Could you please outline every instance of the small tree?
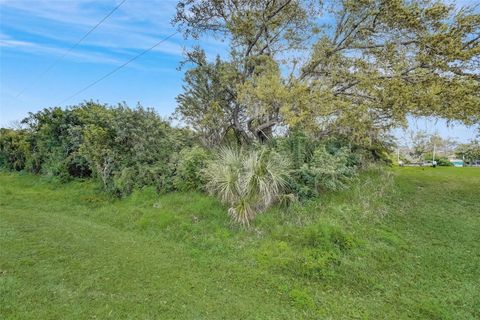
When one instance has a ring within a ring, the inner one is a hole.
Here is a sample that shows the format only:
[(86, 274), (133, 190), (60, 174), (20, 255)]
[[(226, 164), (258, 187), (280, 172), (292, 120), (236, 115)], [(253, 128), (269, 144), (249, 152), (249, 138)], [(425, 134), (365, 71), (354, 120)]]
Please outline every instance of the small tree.
[(429, 145), (430, 139), (429, 135), (424, 131), (419, 130), (421, 131), (413, 132), (413, 130), (410, 134), (410, 138), (412, 145), (411, 150), (410, 148), (409, 154), (412, 159), (417, 162), (423, 161), (424, 159), (424, 155), (429, 151), (430, 151)]

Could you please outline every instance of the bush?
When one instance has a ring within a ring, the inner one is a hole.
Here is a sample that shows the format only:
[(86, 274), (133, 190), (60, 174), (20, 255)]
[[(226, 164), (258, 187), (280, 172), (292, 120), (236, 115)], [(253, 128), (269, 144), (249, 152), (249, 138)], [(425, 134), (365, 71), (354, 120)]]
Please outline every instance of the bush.
[(3, 167), (9, 170), (13, 170), (18, 171), (25, 169), (28, 160), (29, 154), (30, 146), (27, 140), (27, 132), (24, 130), (18, 130), (6, 129), (2, 128), (0, 131), (0, 167)]
[(313, 188), (317, 193), (322, 190), (339, 190), (346, 187), (346, 182), (356, 175), (355, 167), (348, 165), (350, 153), (345, 147), (338, 150), (333, 154), (329, 153), (324, 146), (320, 146), (315, 150), (313, 158), (311, 162), (301, 168), (301, 172), (307, 174), (312, 178), (308, 180), (313, 182)]
[(100, 110), (100, 121), (86, 126), (83, 132), (83, 142), (80, 148), (80, 154), (86, 158), (91, 165), (93, 173), (102, 181), (104, 189), (119, 196), (130, 194), (134, 188), (141, 188), (147, 186), (156, 186), (158, 192), (170, 191), (174, 189), (174, 173), (175, 167), (173, 163), (177, 153), (192, 142), (186, 131), (173, 128), (165, 121), (158, 116), (154, 110), (145, 109), (140, 106), (134, 109), (129, 109), (126, 105), (122, 104), (114, 108)]
[(299, 199), (307, 199), (319, 195), (322, 191), (329, 190), (339, 190), (345, 188), (350, 180), (355, 177), (358, 166), (364, 166), (367, 162), (371, 161), (369, 157), (370, 151), (357, 147), (355, 152), (351, 152), (349, 148), (340, 140), (331, 139), (322, 142), (317, 139), (310, 138), (302, 134), (296, 133), (288, 137), (277, 139), (275, 147), (283, 156), (289, 159), (292, 164), (292, 169), (288, 178), (288, 183), (293, 193), (297, 195)]
[(174, 184), (175, 189), (182, 191), (197, 190), (201, 190), (205, 188), (206, 180), (203, 171), (210, 157), (209, 153), (205, 149), (195, 146), (194, 147), (182, 149), (178, 155), (178, 162), (176, 166), (176, 172), (173, 184)]
[[(87, 162), (78, 154), (78, 150), (82, 142), (81, 136), (82, 132), (82, 128), (85, 122), (80, 116), (75, 108), (64, 110), (60, 108), (43, 109), (36, 113), (30, 113), (28, 117), (21, 122), (29, 127), (28, 141), (30, 145), (30, 158), (26, 169), (35, 173), (41, 173), (58, 177), (63, 181), (76, 177), (77, 173), (83, 176), (90, 174), (91, 172)], [(77, 108), (88, 108), (88, 105), (81, 105)]]
[(435, 161), (437, 161), (437, 165), (440, 166), (453, 166), (453, 164), (446, 158), (440, 158)]
[(286, 178), (289, 171), (289, 164), (287, 160), (275, 151), (263, 147), (259, 149), (247, 151), (240, 149), (224, 148), (219, 151), (215, 159), (209, 162), (205, 171), (207, 182), (207, 188), (210, 193), (219, 197), (221, 201), (231, 206), (228, 211), (233, 220), (247, 226), (257, 213), (262, 212), (280, 199), (285, 193), (287, 182)]
[[(176, 156), (181, 149), (193, 145), (192, 134), (187, 130), (173, 128), (152, 110), (139, 107), (132, 109), (123, 104), (113, 107), (92, 102), (87, 102), (67, 109), (55, 108), (46, 109), (31, 114), (21, 122), (28, 128), (24, 130), (1, 129), (0, 146), (0, 165), (10, 170), (27, 170), (33, 173), (39, 173), (57, 177), (62, 181), (93, 176), (99, 179), (107, 192), (121, 196), (128, 194), (136, 187), (156, 186), (158, 191), (169, 191), (174, 189), (175, 163)], [(180, 164), (180, 174), (188, 175), (187, 163)], [(199, 185), (198, 177), (196, 177), (192, 184)]]

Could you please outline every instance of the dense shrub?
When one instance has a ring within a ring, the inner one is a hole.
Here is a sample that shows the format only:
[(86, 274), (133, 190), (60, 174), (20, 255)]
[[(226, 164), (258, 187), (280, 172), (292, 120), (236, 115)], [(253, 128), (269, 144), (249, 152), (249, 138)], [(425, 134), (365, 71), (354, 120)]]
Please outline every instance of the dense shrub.
[(25, 169), (25, 168), (29, 154), (30, 148), (29, 144), (27, 140), (27, 132), (24, 130), (16, 130), (0, 128), (0, 166), (9, 170), (13, 170), (18, 171)]
[(71, 132), (81, 125), (81, 121), (72, 110), (63, 110), (60, 108), (43, 109), (36, 113), (30, 113), (29, 116), (22, 121), (29, 129), (28, 141), (30, 146), (30, 153), (31, 157), (27, 166), (27, 170), (37, 173), (41, 173), (53, 176), (58, 176), (65, 180), (70, 176), (68, 169), (70, 165), (69, 161), (73, 159), (75, 153), (78, 149), (78, 144)]
[(34, 173), (41, 173), (59, 177), (63, 180), (67, 180), (74, 177), (89, 177), (92, 171), (88, 162), (83, 155), (78, 152), (83, 142), (83, 131), (86, 126), (96, 122), (101, 119), (100, 111), (105, 112), (106, 106), (90, 102), (72, 107), (65, 110), (58, 108), (45, 109), (35, 113), (31, 113), (21, 122), (28, 127), (27, 139), (30, 149), (25, 169)]
[(437, 165), (440, 166), (453, 166), (453, 164), (446, 158), (443, 157), (436, 160), (437, 161)]
[[(149, 185), (156, 186), (159, 191), (168, 191), (174, 189), (175, 160), (179, 151), (183, 148), (192, 146), (193, 141), (192, 134), (187, 130), (173, 128), (153, 111), (139, 107), (132, 109), (124, 104), (113, 107), (92, 102), (87, 102), (67, 109), (55, 108), (46, 109), (31, 114), (21, 122), (26, 126), (25, 130), (2, 129), (0, 140), (0, 165), (10, 170), (25, 170), (57, 177), (64, 181), (78, 177), (83, 178), (93, 176), (101, 181), (105, 190), (120, 196), (130, 193), (134, 188)], [(192, 183), (198, 185), (198, 180)]]
[(182, 191), (197, 190), (201, 190), (205, 188), (206, 180), (203, 170), (206, 166), (207, 161), (211, 158), (210, 154), (205, 149), (195, 145), (194, 147), (182, 149), (178, 155), (175, 173), (174, 184), (175, 189)]
[(349, 164), (350, 153), (347, 148), (342, 148), (338, 150), (333, 154), (326, 150), (325, 146), (319, 146), (315, 151), (311, 161), (303, 165), (298, 171), (300, 181), (311, 189), (314, 193), (318, 193), (323, 190), (339, 190), (346, 187), (346, 182), (354, 176), (356, 172), (354, 167)]
[(302, 134), (296, 134), (277, 140), (275, 147), (285, 157), (289, 159), (292, 164), (292, 169), (288, 178), (289, 185), (293, 192), (301, 199), (309, 198), (317, 195), (325, 190), (338, 190), (346, 187), (348, 181), (352, 179), (356, 174), (356, 167), (364, 165), (364, 161), (368, 161), (366, 155), (369, 152), (359, 148), (355, 153), (350, 151), (348, 147), (344, 145), (338, 140), (329, 140), (325, 141), (315, 140)]
[(183, 130), (172, 128), (167, 122), (163, 120), (152, 110), (140, 108), (131, 109), (124, 105), (119, 105), (118, 107), (110, 110), (107, 121), (101, 125), (88, 125), (84, 131), (84, 142), (79, 152), (89, 161), (96, 176), (100, 178), (106, 190), (119, 195), (129, 194), (135, 188), (151, 185), (156, 186), (159, 191), (168, 191), (173, 189), (174, 166), (172, 162), (176, 155), (182, 148), (191, 144), (187, 133)]
[(164, 167), (171, 152), (167, 136), (168, 125), (164, 122), (153, 112), (140, 108), (133, 110), (122, 105), (110, 111), (104, 124), (89, 124), (84, 131), (84, 142), (79, 151), (89, 161), (96, 176), (100, 178), (106, 190), (121, 195), (130, 193), (135, 186), (141, 187), (145, 185), (154, 185), (159, 183), (159, 176), (166, 171)]

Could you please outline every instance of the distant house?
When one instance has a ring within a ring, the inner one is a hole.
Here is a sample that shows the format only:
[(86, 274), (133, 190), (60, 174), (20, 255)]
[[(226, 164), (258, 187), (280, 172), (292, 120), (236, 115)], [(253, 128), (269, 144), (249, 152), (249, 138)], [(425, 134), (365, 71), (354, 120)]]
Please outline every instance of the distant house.
[(464, 165), (464, 161), (461, 159), (459, 159), (454, 156), (449, 156), (448, 159), (450, 162), (451, 163), (456, 167), (463, 167)]
[(463, 167), (464, 165), (464, 161), (460, 159), (453, 159), (449, 161), (456, 167)]

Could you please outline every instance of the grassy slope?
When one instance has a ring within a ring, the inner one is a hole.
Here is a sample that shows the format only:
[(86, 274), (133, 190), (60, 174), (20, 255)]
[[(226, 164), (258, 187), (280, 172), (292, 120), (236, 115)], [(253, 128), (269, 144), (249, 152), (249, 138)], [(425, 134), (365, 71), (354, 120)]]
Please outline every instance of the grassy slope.
[(26, 175), (0, 173), (0, 318), (36, 319), (125, 318), (233, 319), (356, 318), (388, 319), (395, 318), (470, 319), (480, 318), (480, 170), (464, 168), (401, 168), (393, 172), (365, 174), (350, 190), (325, 196), (303, 207), (273, 210), (258, 217), (253, 230), (243, 231), (231, 225), (222, 207), (214, 200), (199, 194), (171, 194), (158, 197), (152, 190), (145, 190), (121, 201), (105, 198), (90, 182), (76, 182), (63, 185)]

